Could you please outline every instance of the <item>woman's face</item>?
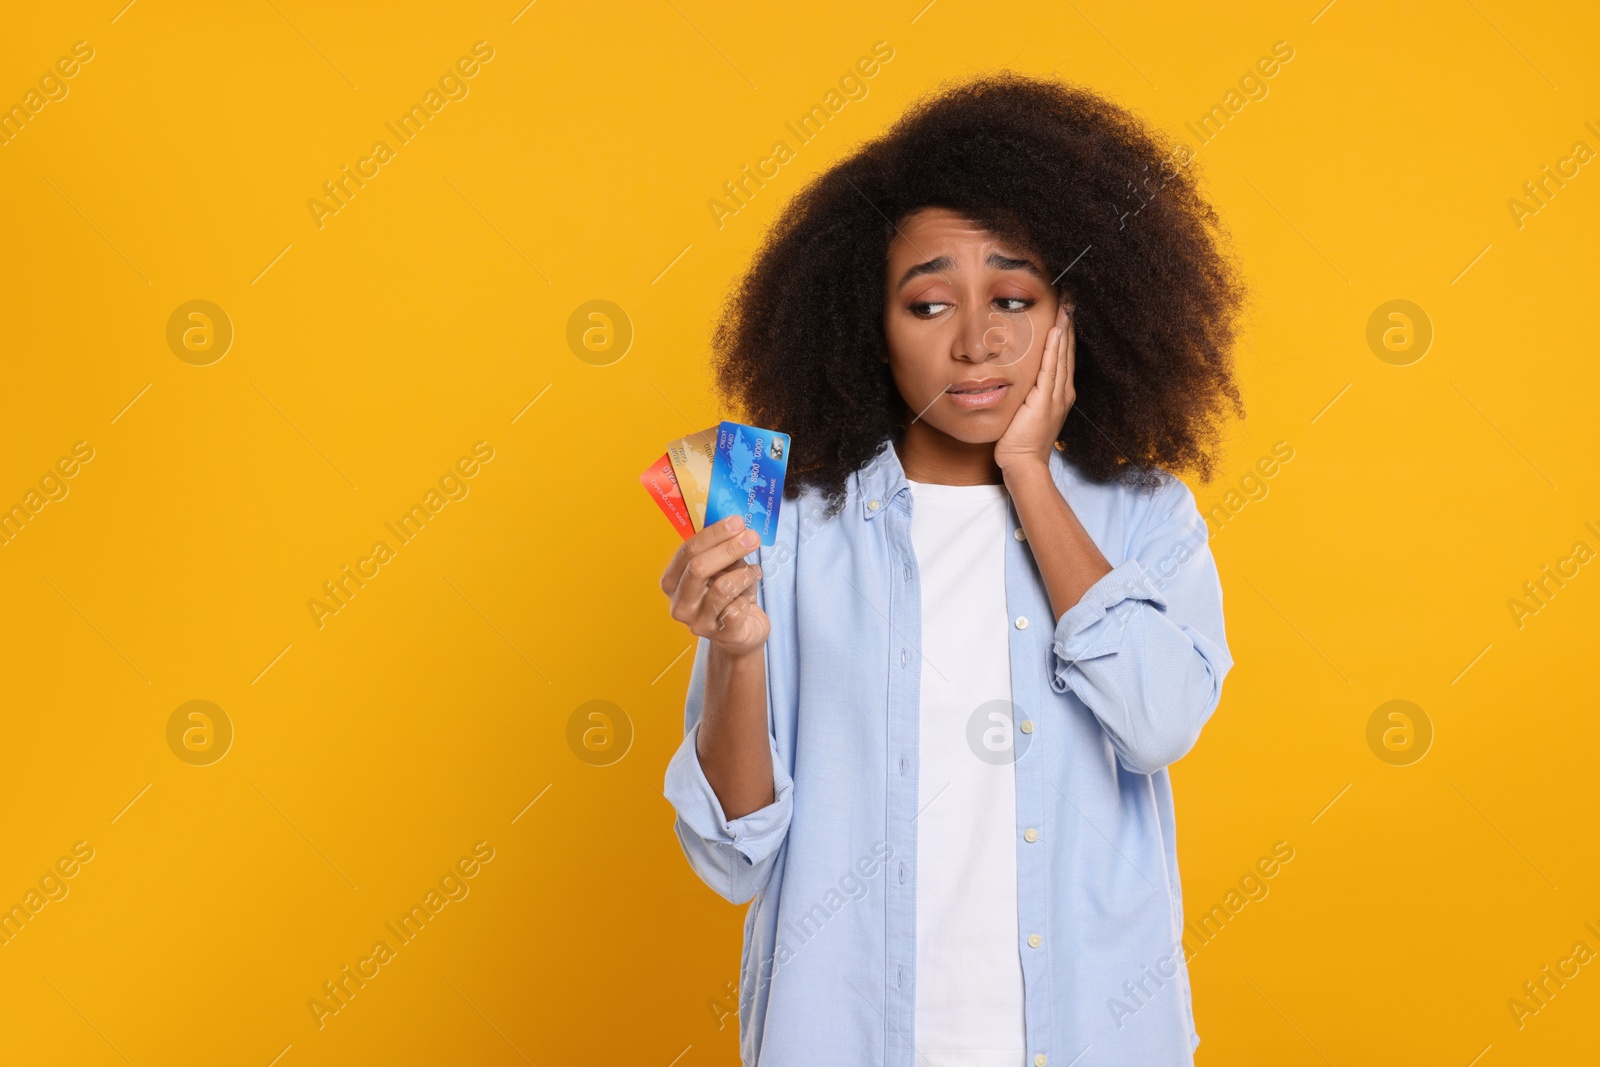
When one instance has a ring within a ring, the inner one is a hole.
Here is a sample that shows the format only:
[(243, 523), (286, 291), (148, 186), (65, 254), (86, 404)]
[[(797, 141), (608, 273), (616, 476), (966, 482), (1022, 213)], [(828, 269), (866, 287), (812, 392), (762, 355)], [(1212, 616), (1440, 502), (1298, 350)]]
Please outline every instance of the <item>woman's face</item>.
[[(1041, 259), (944, 208), (925, 208), (902, 220), (887, 252), (885, 326), (891, 375), (913, 418), (967, 444), (999, 440), (1037, 378), (1047, 333), (1055, 321), (1059, 299)], [(976, 386), (994, 386), (981, 393), (959, 394)]]

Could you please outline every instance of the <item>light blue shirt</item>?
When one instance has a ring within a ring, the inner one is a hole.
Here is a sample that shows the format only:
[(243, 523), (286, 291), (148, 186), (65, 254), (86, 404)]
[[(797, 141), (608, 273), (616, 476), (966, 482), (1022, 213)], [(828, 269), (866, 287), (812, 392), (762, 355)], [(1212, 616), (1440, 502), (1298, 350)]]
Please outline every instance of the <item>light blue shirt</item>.
[[(918, 1067), (914, 1038), (921, 606), (918, 568), (910, 536), (913, 497), (896, 450), (888, 444), (868, 465), (850, 475), (845, 510), (829, 519), (817, 489), (783, 502), (775, 544), (752, 552), (763, 569), (757, 600), (772, 622), (765, 653), (775, 800), (759, 810), (728, 821), (695, 755), (710, 641), (699, 639), (687, 694), (684, 739), (666, 769), (664, 794), (676, 810), (675, 830), (693, 871), (730, 903), (751, 902), (745, 919), (739, 995), (740, 1054), (745, 1067), (860, 1064)], [(1010, 501), (1005, 566), (1015, 762), (1018, 946), (1023, 976), (1027, 1067), (1190, 1064), (1197, 1042), (1182, 937), (1183, 918), (1169, 765), (1189, 751), (1217, 704), (1232, 660), (1225, 639), (1219, 579), (1192, 491), (1167, 473), (1154, 491), (1088, 482), (1054, 449), (1048, 460), (1054, 483), (1113, 568), (1056, 622), (1046, 588)]]

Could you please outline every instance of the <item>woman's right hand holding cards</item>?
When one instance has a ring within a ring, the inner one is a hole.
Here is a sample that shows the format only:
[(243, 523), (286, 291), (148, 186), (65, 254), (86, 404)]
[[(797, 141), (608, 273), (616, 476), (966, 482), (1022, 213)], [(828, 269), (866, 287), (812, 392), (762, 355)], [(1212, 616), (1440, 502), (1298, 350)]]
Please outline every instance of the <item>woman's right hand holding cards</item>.
[(693, 635), (706, 638), (726, 656), (739, 658), (760, 652), (770, 634), (770, 620), (757, 601), (757, 584), (762, 572), (759, 564), (747, 563), (742, 559), (761, 543), (758, 534), (746, 528), (742, 516), (734, 515), (701, 530), (680, 545), (663, 574), (660, 586), (671, 602), (671, 617), (686, 625)]

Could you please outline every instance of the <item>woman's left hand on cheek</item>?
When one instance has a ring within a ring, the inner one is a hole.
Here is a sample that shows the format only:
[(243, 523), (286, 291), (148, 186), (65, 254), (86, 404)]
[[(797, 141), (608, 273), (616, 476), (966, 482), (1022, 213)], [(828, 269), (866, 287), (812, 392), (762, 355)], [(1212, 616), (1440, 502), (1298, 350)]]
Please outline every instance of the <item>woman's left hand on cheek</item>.
[(1008, 464), (1037, 462), (1048, 465), (1049, 452), (1054, 446), (1066, 417), (1075, 399), (1075, 333), (1068, 304), (1063, 303), (1058, 310), (1057, 323), (1046, 335), (1045, 347), (1037, 378), (1008, 427), (995, 446), (995, 461), (1003, 470)]

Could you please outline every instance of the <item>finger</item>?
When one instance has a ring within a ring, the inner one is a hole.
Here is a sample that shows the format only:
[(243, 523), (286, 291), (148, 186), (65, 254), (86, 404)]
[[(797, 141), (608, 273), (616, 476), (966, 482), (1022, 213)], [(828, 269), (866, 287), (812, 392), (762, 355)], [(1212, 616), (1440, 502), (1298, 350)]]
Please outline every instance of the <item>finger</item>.
[(724, 628), (725, 624), (743, 617), (749, 611), (751, 604), (758, 604), (754, 591), (755, 587), (751, 586), (749, 590), (742, 592), (732, 600), (717, 616), (719, 629)]
[[(1050, 328), (1046, 335), (1046, 341), (1041, 363), (1037, 385), (1047, 404), (1054, 394), (1057, 375), (1056, 371), (1059, 363), (1059, 344), (1060, 340), (1059, 325)], [(1060, 317), (1058, 312), (1058, 324)]]
[(761, 572), (760, 565), (739, 563), (718, 575), (708, 584), (700, 608), (701, 612), (709, 612), (712, 617), (720, 619), (729, 608), (741, 599), (754, 599)]
[(701, 611), (706, 611), (718, 618), (743, 597), (754, 597), (756, 584), (760, 579), (760, 569), (753, 563), (742, 563), (738, 567), (717, 576), (717, 580), (706, 586), (706, 599)]
[(740, 620), (747, 614), (750, 603), (741, 598), (719, 615), (717, 621), (717, 627), (719, 631), (724, 630), (730, 625)]
[(695, 533), (678, 546), (677, 552), (672, 553), (672, 559), (660, 576), (662, 583), (671, 589), (676, 589), (683, 570), (694, 557), (733, 536), (744, 521), (740, 515), (731, 515), (719, 522)]
[(755, 605), (755, 597), (749, 597), (740, 592), (730, 603), (717, 614), (717, 630), (725, 630), (736, 622), (742, 621), (750, 612), (750, 605)]
[(1064, 319), (1063, 369), (1059, 385), (1060, 390), (1059, 399), (1065, 403), (1069, 394), (1074, 389), (1076, 344), (1075, 333), (1075, 307), (1068, 305), (1064, 309)]
[[(736, 536), (744, 531), (742, 516), (734, 515), (698, 532), (679, 546), (663, 576), (663, 587), (670, 595), (677, 590), (683, 579), (684, 572), (697, 560), (720, 549), (727, 550), (730, 545), (737, 545)], [(712, 568), (709, 561), (699, 565), (708, 578), (745, 553), (741, 552), (728, 559), (722, 564)]]
[(1064, 347), (1064, 337), (1066, 326), (1064, 304), (1058, 304), (1055, 324), (1051, 330), (1052, 344), (1047, 355), (1047, 361), (1051, 363), (1050, 388), (1046, 397), (1047, 402), (1053, 410), (1060, 402), (1062, 395), (1061, 391)]
[(706, 610), (707, 598), (716, 581), (725, 573), (748, 566), (741, 558), (735, 558), (717, 570), (711, 571), (718, 563), (726, 560), (725, 550), (729, 544), (737, 545), (738, 537), (733, 537), (711, 549), (694, 554), (681, 572), (678, 585), (671, 594), (674, 616), (687, 621), (701, 617)]
[(1065, 398), (1067, 334), (1070, 329), (1070, 321), (1063, 303), (1060, 310), (1060, 326), (1061, 334), (1057, 346), (1057, 363), (1054, 383), (1055, 387), (1052, 398), (1053, 407), (1063, 403)]
[[(690, 575), (703, 576), (707, 584), (731, 568), (742, 565), (744, 557), (755, 551), (760, 545), (759, 536), (754, 531), (741, 527), (734, 536), (728, 538), (689, 563), (687, 571)], [(746, 544), (746, 538), (752, 543)]]

